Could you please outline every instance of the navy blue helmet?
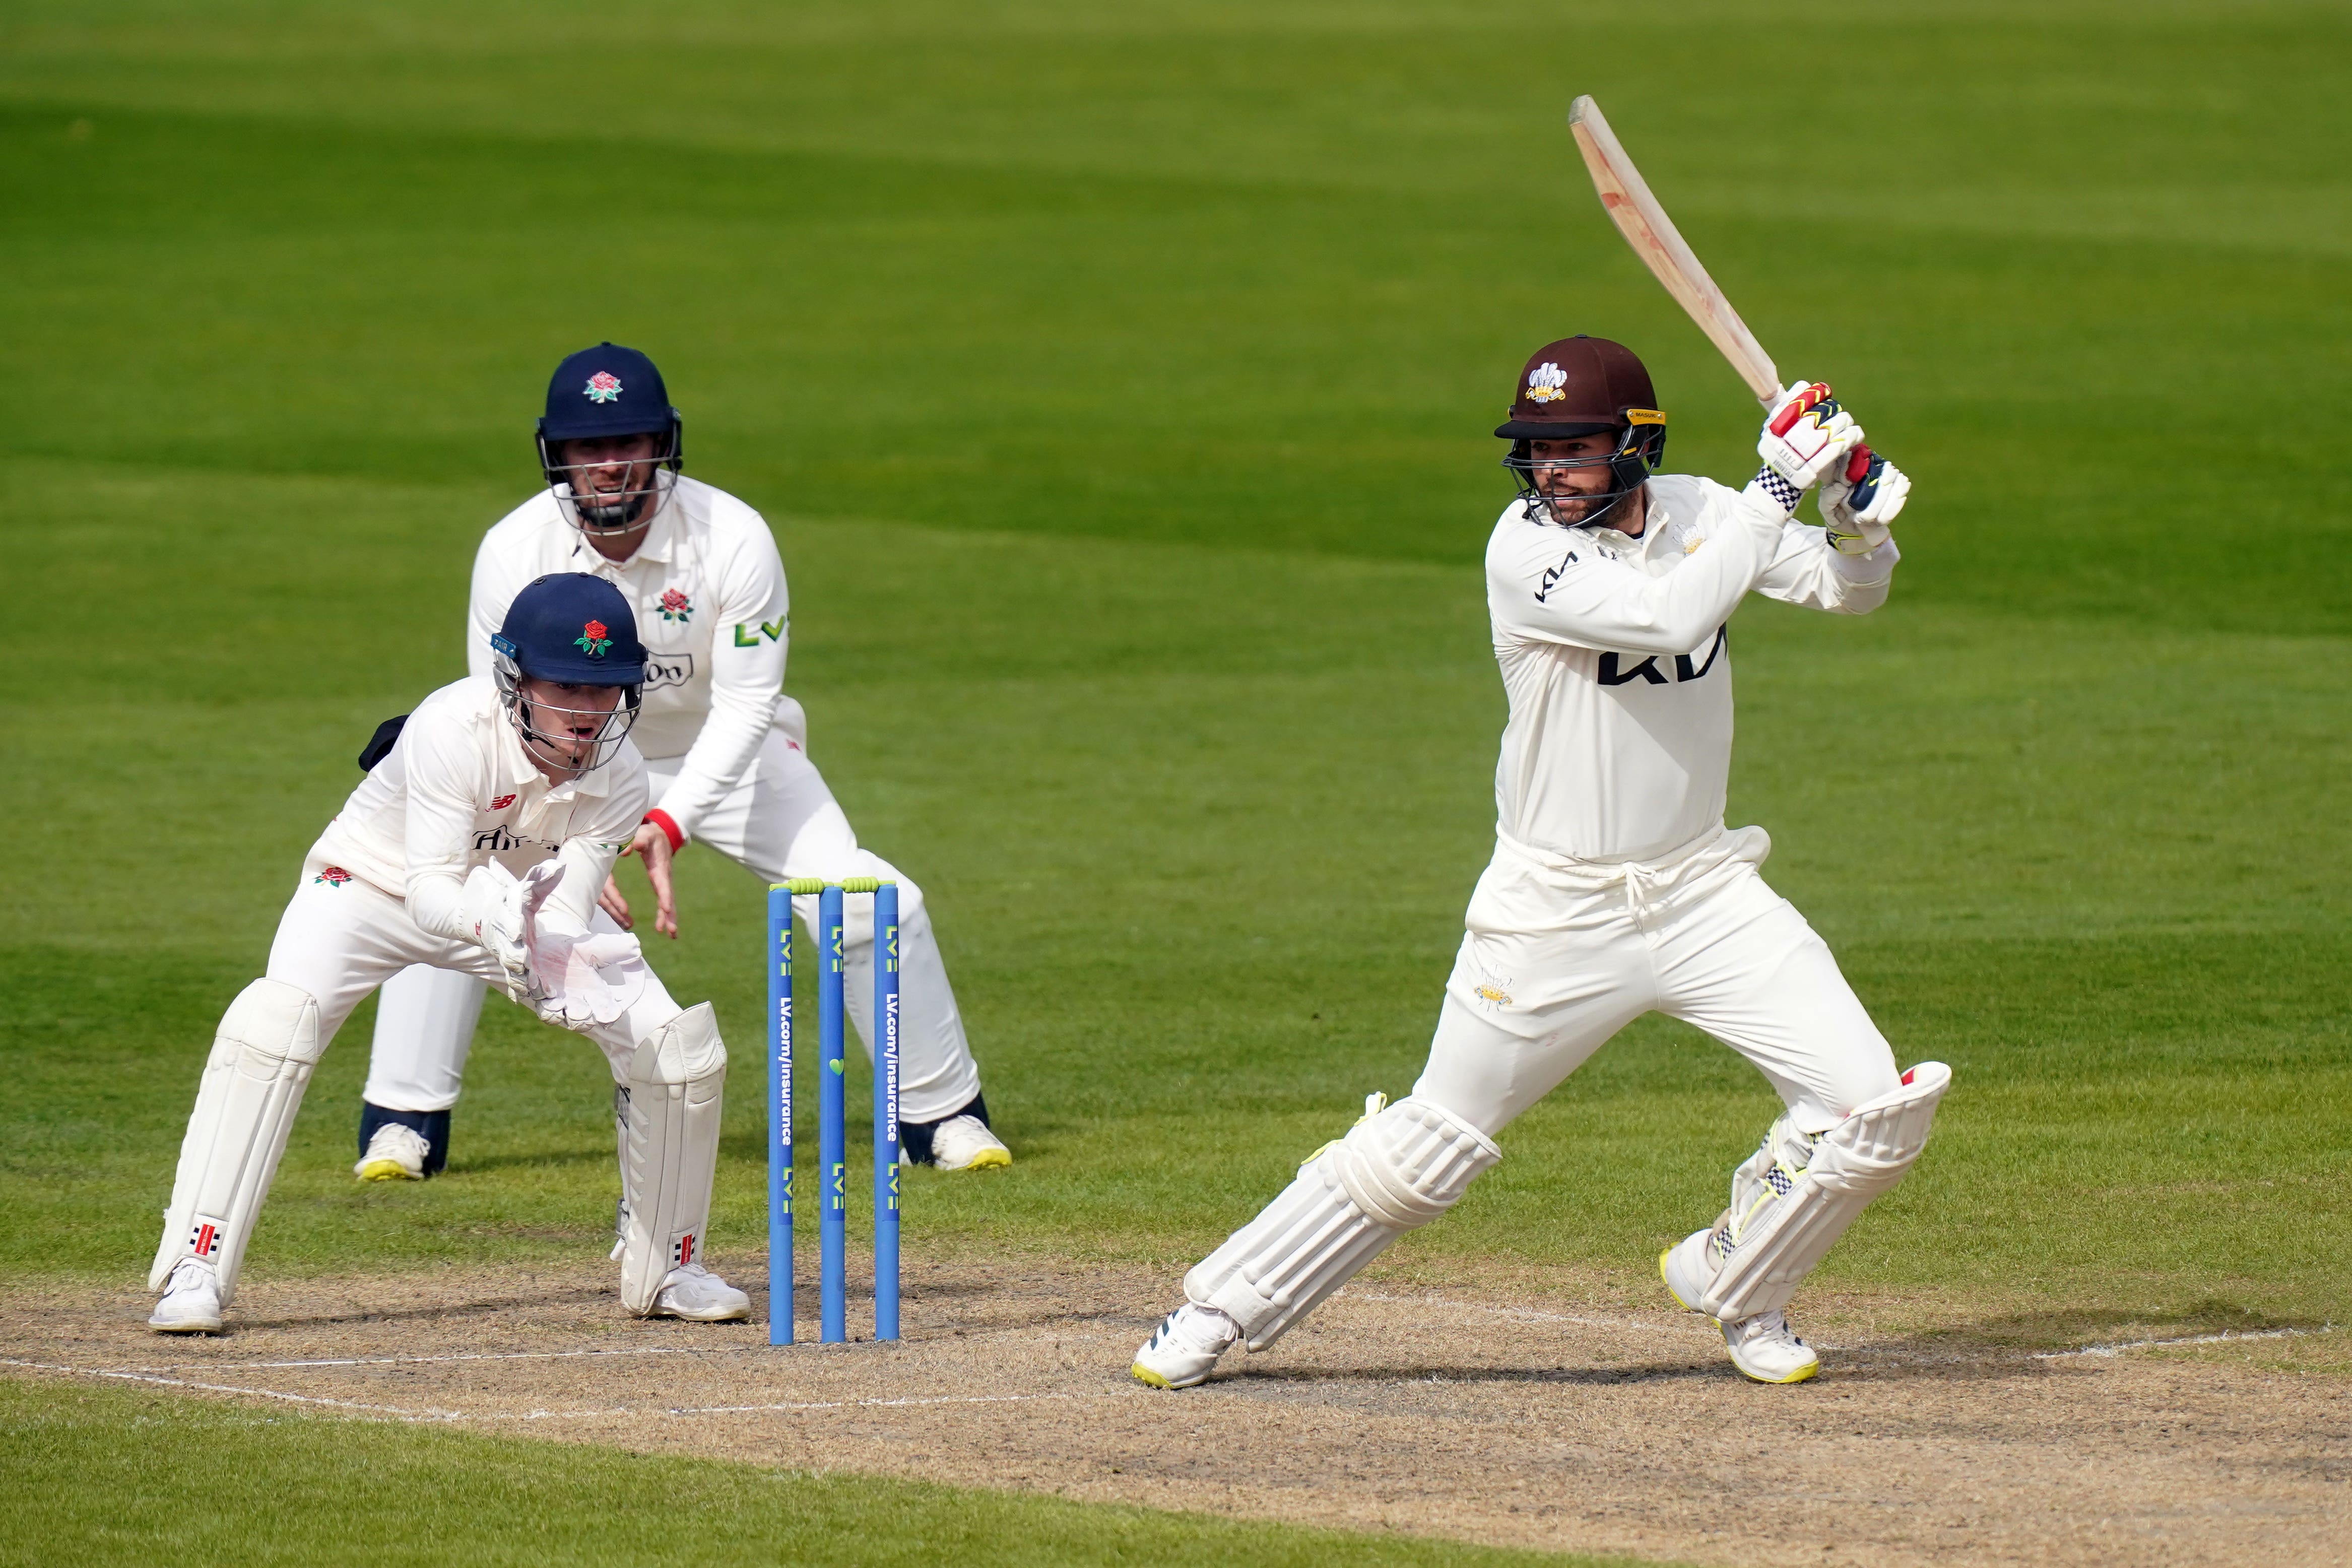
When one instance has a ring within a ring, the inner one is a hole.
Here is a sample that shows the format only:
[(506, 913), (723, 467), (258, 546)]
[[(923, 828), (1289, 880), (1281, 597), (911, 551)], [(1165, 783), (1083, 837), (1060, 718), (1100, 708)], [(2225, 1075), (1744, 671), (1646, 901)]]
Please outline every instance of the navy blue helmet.
[[(571, 354), (559, 364), (548, 388), (545, 411), (537, 425), (537, 443), (542, 471), (568, 519), (588, 532), (622, 533), (648, 521), (667, 495), (668, 478), (682, 469), (682, 418), (670, 404), (659, 371), (644, 353), (606, 342)], [(568, 441), (606, 439), (640, 435), (656, 437), (652, 457), (638, 462), (564, 462), (558, 445)]]
[[(607, 763), (629, 731), (640, 709), (646, 658), (628, 600), (612, 583), (587, 574), (552, 574), (537, 578), (517, 594), (491, 642), (494, 677), (503, 703), (533, 755), (578, 776)], [(595, 704), (570, 708), (528, 698), (520, 689), (524, 679), (589, 688), (621, 688), (621, 700), (610, 710)]]

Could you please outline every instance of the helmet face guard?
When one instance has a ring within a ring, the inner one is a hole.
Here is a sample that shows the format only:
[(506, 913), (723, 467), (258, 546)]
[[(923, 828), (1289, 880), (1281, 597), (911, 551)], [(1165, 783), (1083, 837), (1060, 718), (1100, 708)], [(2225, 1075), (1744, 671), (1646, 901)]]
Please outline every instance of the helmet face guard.
[[(503, 707), (534, 761), (564, 775), (567, 781), (581, 778), (611, 762), (641, 712), (642, 683), (619, 686), (621, 700), (613, 710), (563, 707), (532, 700), (520, 689), (527, 674), (511, 656), (494, 650), (492, 660), (494, 680)], [(585, 737), (573, 731), (593, 726), (593, 733)]]
[[(1531, 437), (1518, 437), (1501, 464), (1513, 473), (1527, 517), (1541, 524), (1581, 528), (1609, 525), (1662, 464), (1666, 432), (1664, 414), (1655, 409), (1630, 408), (1620, 411), (1619, 440), (1614, 451), (1575, 458), (1534, 458)], [(1537, 482), (1540, 470), (1608, 468), (1612, 485), (1605, 491), (1588, 493), (1547, 493)]]
[(611, 459), (589, 463), (564, 463), (559, 459), (563, 441), (542, 433), (536, 437), (540, 463), (547, 483), (567, 521), (585, 534), (605, 536), (624, 534), (651, 520), (667, 503), (682, 467), (682, 427), (674, 412), (667, 430), (643, 432), (663, 437), (662, 447), (652, 456), (629, 461), (626, 467), (646, 466), (650, 470), (643, 485), (612, 492), (597, 492), (585, 483), (586, 471), (625, 466)]

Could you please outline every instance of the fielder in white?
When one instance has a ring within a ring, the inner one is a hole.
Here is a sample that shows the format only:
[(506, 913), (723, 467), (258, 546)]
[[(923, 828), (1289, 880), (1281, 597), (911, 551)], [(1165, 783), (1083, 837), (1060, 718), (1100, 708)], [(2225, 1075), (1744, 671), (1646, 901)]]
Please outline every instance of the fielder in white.
[[(1773, 406), (1759, 447), (1764, 467), (1742, 492), (1692, 477), (1655, 475), (1666, 428), (1645, 369), (1622, 344), (1581, 336), (1548, 344), (1528, 363), (1505, 426), (1522, 493), (1497, 521), (1485, 560), (1494, 641), (1509, 702), (1496, 778), (1497, 847), (1474, 894), (1426, 1066), (1410, 1098), (1390, 1106), (1375, 1094), (1355, 1127), (1307, 1160), (1288, 1189), (1185, 1277), (1186, 1300), (1136, 1353), (1133, 1375), (1160, 1389), (1199, 1384), (1235, 1342), (1264, 1350), (1402, 1235), (1443, 1215), (1501, 1154), (1496, 1136), (1633, 1018), (1654, 1010), (1703, 1028), (1759, 1067), (1788, 1107), (1733, 1176), (1726, 1213), (1661, 1255), (1661, 1274), (1679, 1303), (1717, 1320), (1738, 1371), (1761, 1383), (1798, 1383), (1819, 1364), (1783, 1311), (1800, 1283), (1873, 1197), (1895, 1185), (1920, 1152), (1949, 1069), (1932, 1062), (1903, 1074), (1820, 937), (1758, 874), (1770, 845), (1761, 827), (1727, 828), (1723, 820), (1733, 718), (1727, 620), (1748, 592), (1835, 613), (1865, 614), (1884, 603), (1899, 553), (1889, 532), (1909, 481), (1862, 446), (1863, 432), (1822, 387), (1800, 383)], [(1819, 482), (1824, 528), (1795, 521), (1798, 500)]]
[[(486, 639), (521, 585), (547, 572), (585, 572), (609, 582), (630, 599), (649, 653), (643, 715), (633, 736), (646, 758), (654, 802), (621, 853), (641, 855), (656, 894), (656, 930), (677, 937), (670, 857), (698, 840), (770, 883), (793, 879), (885, 878), (899, 885), (902, 1005), (901, 1131), (908, 1159), (951, 1170), (1009, 1165), (1012, 1153), (991, 1130), (980, 1079), (919, 886), (860, 843), (808, 754), (805, 714), (782, 689), (790, 623), (782, 556), (763, 518), (736, 498), (682, 474), (681, 422), (650, 359), (606, 342), (567, 357), (551, 378), (538, 442), (548, 486), (492, 527), (474, 566), (467, 649), (477, 675), (489, 655)], [(362, 1179), (419, 1178), (440, 1169), (485, 987), (468, 973), (418, 964), (383, 986), (360, 1134)], [(852, 900), (845, 920), (846, 993), (853, 1020), (871, 1056), (872, 919), (866, 900)], [(606, 881), (600, 901), (623, 928), (634, 923), (620, 889)], [(800, 921), (814, 929), (816, 897), (794, 900)]]
[(217, 1331), (310, 1073), (350, 1010), (399, 968), (421, 962), (498, 986), (546, 1019), (590, 1037), (605, 1052), (614, 1079), (623, 1185), (622, 1303), (634, 1314), (714, 1321), (747, 1316), (749, 1299), (700, 1264), (718, 1145), (726, 1054), (709, 1003), (682, 1010), (644, 966), (637, 943), (596, 908), (595, 896), (648, 805), (646, 764), (625, 737), (637, 714), (646, 662), (626, 600), (607, 583), (576, 574), (546, 576), (522, 589), (493, 638), (495, 669), (441, 689), (422, 702), (310, 853), (270, 951), (266, 974), (241, 992), (222, 1018), (186, 1132), (149, 1288), (163, 1293), (149, 1324), (165, 1333)]

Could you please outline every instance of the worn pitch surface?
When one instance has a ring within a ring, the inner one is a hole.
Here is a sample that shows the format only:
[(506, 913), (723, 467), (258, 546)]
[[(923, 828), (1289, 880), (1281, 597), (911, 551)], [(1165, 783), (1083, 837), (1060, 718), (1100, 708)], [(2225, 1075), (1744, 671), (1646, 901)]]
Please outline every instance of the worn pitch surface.
[(1175, 1395), (1145, 1390), (1126, 1376), (1127, 1359), (1170, 1293), (1164, 1278), (1035, 1260), (914, 1270), (903, 1344), (770, 1349), (761, 1326), (630, 1322), (602, 1268), (250, 1284), (228, 1336), (171, 1341), (144, 1331), (142, 1294), (17, 1297), (2, 1314), (15, 1375), (109, 1378), (354, 1415), (808, 1468), (842, 1468), (1359, 1529), (1395, 1529), (1505, 1544), (1748, 1563), (2340, 1563), (2352, 1531), (2352, 1385), (2254, 1363), (2233, 1342), (2108, 1345), (2060, 1353), (1874, 1335), (1857, 1313), (1825, 1312), (1825, 1374), (1785, 1390), (1744, 1384), (1700, 1320), (1661, 1310), (1548, 1310), (1501, 1291), (1428, 1291), (1371, 1277), (1264, 1355), (1234, 1358), (1211, 1385)]

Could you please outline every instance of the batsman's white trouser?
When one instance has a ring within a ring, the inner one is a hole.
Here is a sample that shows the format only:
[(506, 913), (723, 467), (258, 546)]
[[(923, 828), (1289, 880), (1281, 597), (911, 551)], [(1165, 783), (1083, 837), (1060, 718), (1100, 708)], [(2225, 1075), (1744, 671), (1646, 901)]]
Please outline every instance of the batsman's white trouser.
[[(501, 974), (498, 961), (479, 947), (433, 935), (415, 924), (403, 901), (315, 858), (306, 865), (273, 942), (266, 976), (240, 994), (225, 1015), (202, 1079), (184, 1144), (150, 1288), (160, 1288), (180, 1258), (196, 1256), (215, 1263), (224, 1305), (232, 1300), (242, 1258), (311, 1072), (339, 1027), (357, 1003), (406, 964), (426, 963), (486, 981)], [(616, 1083), (627, 1084), (640, 1056), (637, 1044), (681, 1016), (658, 979), (648, 975), (643, 994), (619, 1020), (581, 1030), (603, 1050)], [(591, 922), (599, 931), (617, 929), (600, 911)]]
[[(1695, 1025), (1732, 1047), (1762, 1070), (1789, 1106), (1789, 1122), (1816, 1132), (1900, 1087), (1892, 1054), (1815, 932), (1757, 873), (1770, 840), (1753, 827), (1715, 834), (1657, 861), (1613, 866), (1561, 861), (1505, 839), (1475, 892), (1427, 1063), (1413, 1092), (1309, 1161), (1282, 1194), (1186, 1277), (1187, 1298), (1234, 1318), (1253, 1349), (1265, 1348), (1402, 1234), (1456, 1203), (1474, 1178), (1501, 1157), (1491, 1139), (1637, 1016), (1654, 1010)], [(1380, 1185), (1339, 1173), (1358, 1166), (1388, 1178), (1400, 1201), (1383, 1200)]]
[[(697, 828), (694, 839), (771, 882), (797, 879), (878, 878), (898, 884), (901, 963), (901, 1118), (910, 1122), (932, 1121), (959, 1111), (981, 1092), (980, 1079), (920, 889), (881, 858), (859, 847), (851, 826), (804, 750), (800, 706), (785, 698), (768, 740), (740, 784)], [(405, 1110), (444, 1110), (457, 1101), (484, 988), (477, 978), (421, 966), (402, 972), (383, 987), (365, 1099), (377, 1106)], [(845, 900), (845, 993), (851, 1018), (870, 1056), (874, 944), (870, 900), (855, 896)], [(648, 759), (649, 781), (656, 798), (676, 776), (682, 758)], [(800, 925), (813, 931), (818, 913), (815, 896), (793, 900)]]

